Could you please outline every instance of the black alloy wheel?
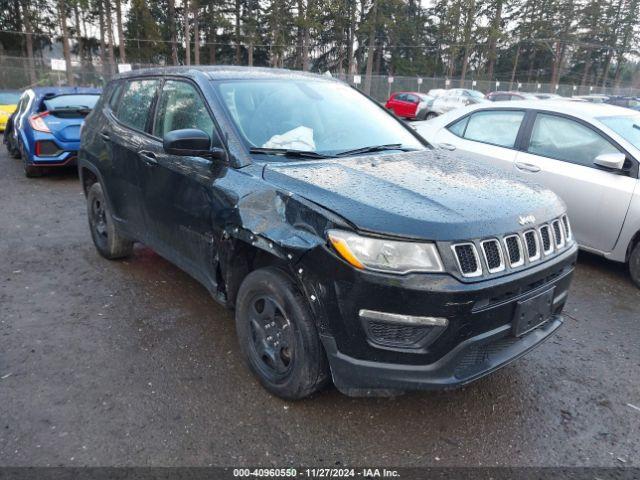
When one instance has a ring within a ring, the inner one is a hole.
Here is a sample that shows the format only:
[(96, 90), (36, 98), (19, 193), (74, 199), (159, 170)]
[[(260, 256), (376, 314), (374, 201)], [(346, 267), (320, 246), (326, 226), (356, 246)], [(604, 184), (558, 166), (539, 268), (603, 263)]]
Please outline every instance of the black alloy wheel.
[(320, 390), (330, 380), (329, 367), (309, 304), (293, 277), (280, 268), (267, 267), (252, 271), (246, 276), (239, 289), (235, 304), (236, 328), (240, 347), (250, 369), (266, 389), (277, 396), (287, 399), (300, 399)]
[(284, 313), (282, 308), (273, 297), (259, 294), (250, 301), (249, 319), (251, 338), (250, 352), (263, 375), (275, 381), (286, 376), (293, 366), (295, 349), (295, 343), (291, 323)]
[(87, 206), (90, 231), (95, 247), (102, 256), (108, 259), (115, 259), (128, 256), (132, 253), (134, 241), (120, 234), (115, 225), (113, 220), (100, 183), (95, 183), (88, 189), (87, 196)]

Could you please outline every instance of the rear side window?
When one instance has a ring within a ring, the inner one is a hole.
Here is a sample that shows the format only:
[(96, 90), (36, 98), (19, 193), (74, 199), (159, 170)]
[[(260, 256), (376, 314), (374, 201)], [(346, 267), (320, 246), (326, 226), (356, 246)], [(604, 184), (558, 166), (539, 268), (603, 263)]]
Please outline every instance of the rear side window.
[(109, 108), (114, 111), (116, 110), (119, 98), (122, 90), (123, 84), (122, 82), (118, 82), (114, 87), (109, 98)]
[(538, 113), (536, 118), (531, 136), (528, 152), (533, 154), (552, 158), (585, 166), (593, 166), (594, 159), (599, 155), (607, 153), (619, 153), (619, 150), (603, 137), (590, 128), (570, 119), (553, 115)]
[(513, 148), (525, 113), (521, 111), (506, 111), (488, 111), (478, 112), (471, 115), (450, 126), (449, 130), (456, 135), (466, 139), (495, 145), (509, 148)]
[(169, 80), (164, 83), (157, 111), (154, 128), (154, 135), (160, 137), (173, 130), (186, 129), (199, 129), (212, 136), (214, 131), (214, 125), (205, 105), (204, 101), (195, 87), (187, 82)]
[(130, 127), (144, 132), (151, 104), (159, 84), (159, 80), (133, 80), (125, 84), (117, 109), (116, 116), (121, 122)]
[(467, 116), (448, 127), (448, 130), (452, 133), (460, 137), (464, 137), (464, 132), (466, 128), (469, 118), (469, 116)]

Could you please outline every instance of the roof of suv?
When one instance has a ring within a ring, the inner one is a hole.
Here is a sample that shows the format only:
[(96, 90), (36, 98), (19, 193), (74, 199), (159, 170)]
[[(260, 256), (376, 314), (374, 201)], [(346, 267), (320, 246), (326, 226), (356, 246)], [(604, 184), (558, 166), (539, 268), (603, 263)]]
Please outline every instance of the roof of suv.
[(284, 78), (296, 80), (308, 80), (310, 79), (332, 81), (340, 81), (331, 77), (307, 72), (284, 69), (280, 69), (261, 67), (248, 67), (216, 65), (218, 66), (173, 66), (134, 70), (119, 74), (113, 78), (127, 78), (131, 77), (152, 75), (156, 76), (169, 75), (177, 75), (193, 77), (199, 74), (205, 74), (210, 80), (227, 79), (248, 79), (253, 78), (257, 79)]

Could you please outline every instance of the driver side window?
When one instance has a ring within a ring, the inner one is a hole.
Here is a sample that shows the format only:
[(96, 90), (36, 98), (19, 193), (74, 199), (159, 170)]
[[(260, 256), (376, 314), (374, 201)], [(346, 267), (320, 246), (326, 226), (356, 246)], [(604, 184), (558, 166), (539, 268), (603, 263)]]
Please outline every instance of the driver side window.
[(603, 137), (590, 128), (570, 119), (554, 115), (537, 113), (528, 149), (529, 153), (590, 167), (594, 166), (593, 161), (599, 155), (609, 153), (619, 153), (621, 152)]
[(161, 138), (168, 132), (183, 129), (198, 129), (207, 133), (213, 140), (216, 136), (214, 124), (202, 98), (197, 90), (191, 84), (182, 81), (168, 80), (164, 84), (158, 106), (153, 131), (154, 136)]

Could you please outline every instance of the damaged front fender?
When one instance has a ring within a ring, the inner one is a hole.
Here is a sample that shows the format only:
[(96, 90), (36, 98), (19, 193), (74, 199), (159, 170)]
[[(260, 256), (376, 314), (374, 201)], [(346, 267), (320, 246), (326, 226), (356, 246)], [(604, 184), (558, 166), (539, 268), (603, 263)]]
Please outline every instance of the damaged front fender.
[(302, 257), (308, 252), (316, 248), (323, 248), (326, 244), (325, 232), (331, 228), (352, 228), (344, 219), (318, 205), (290, 192), (277, 189), (261, 181), (250, 181), (256, 177), (245, 178), (241, 186), (228, 184), (230, 177), (225, 177), (217, 186), (220, 194), (215, 197), (229, 199), (234, 194), (237, 199), (232, 207), (223, 214), (224, 218), (214, 219), (214, 223), (224, 224), (218, 244), (218, 253), (217, 258), (223, 282), (227, 302), (233, 305), (236, 293), (244, 276), (253, 269), (269, 264), (277, 264), (299, 279), (301, 287), (310, 299), (313, 294), (314, 286), (300, 280), (300, 273), (296, 266)]

